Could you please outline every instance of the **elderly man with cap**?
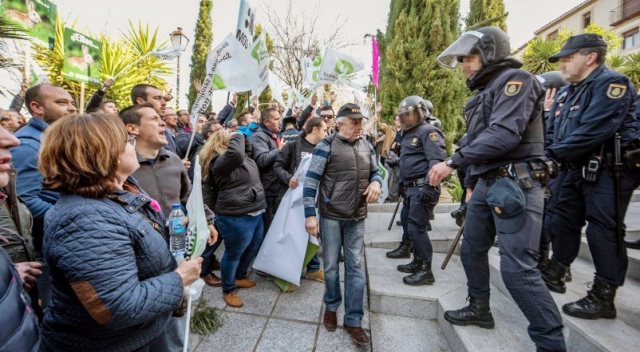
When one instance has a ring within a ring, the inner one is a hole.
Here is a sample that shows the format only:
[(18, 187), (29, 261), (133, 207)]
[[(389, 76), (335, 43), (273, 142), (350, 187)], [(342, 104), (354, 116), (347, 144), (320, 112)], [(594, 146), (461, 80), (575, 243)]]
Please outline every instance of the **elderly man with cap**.
[[(369, 344), (369, 339), (361, 326), (363, 314), (363, 298), (365, 282), (364, 265), (364, 228), (367, 215), (367, 203), (372, 203), (378, 200), (382, 183), (372, 146), (363, 138), (363, 117), (358, 106), (354, 104), (346, 104), (339, 110), (337, 123), (339, 132), (325, 138), (315, 147), (304, 184), (303, 192), (306, 222), (305, 227), (312, 236), (321, 235), (326, 289), (324, 297), (325, 306), (324, 325), (328, 331), (335, 331), (337, 324), (336, 312), (342, 300), (338, 266), (341, 247), (344, 247), (345, 275), (345, 308), (344, 325), (355, 344), (362, 346)], [(320, 213), (320, 222), (316, 216), (316, 205)]]
[(432, 166), (429, 172), (429, 183), (436, 186), (456, 168), (468, 166), (467, 179), (477, 177), (466, 211), (464, 235), (460, 249), (460, 255), (468, 282), (469, 305), (457, 310), (445, 311), (444, 318), (454, 325), (475, 325), (485, 328), (494, 328), (494, 321), (489, 307), (490, 289), (488, 252), (497, 235), (500, 249), (500, 271), (505, 286), (530, 324), (527, 332), (539, 351), (566, 351), (562, 320), (558, 309), (537, 268), (537, 254), (541, 232), (544, 192), (547, 176), (547, 166), (544, 160), (543, 102), (545, 95), (542, 85), (532, 74), (520, 69), (522, 63), (510, 57), (510, 44), (506, 33), (496, 27), (484, 27), (463, 34), (436, 59), (441, 66), (453, 68), (460, 62), (467, 77), (467, 87), (478, 92), (466, 104), (464, 112), (467, 126), (467, 142), (446, 161)]
[(569, 266), (576, 258), (580, 249), (581, 230), (588, 218), (586, 235), (596, 272), (593, 284), (586, 297), (562, 307), (566, 314), (585, 319), (616, 318), (614, 301), (616, 289), (623, 285), (628, 264), (626, 249), (623, 239), (624, 229), (624, 216), (633, 191), (640, 183), (639, 151), (640, 123), (635, 115), (636, 105), (636, 92), (628, 77), (605, 67), (607, 44), (600, 36), (593, 34), (581, 34), (569, 38), (559, 53), (549, 58), (550, 63), (560, 61), (560, 70), (570, 85), (560, 90), (551, 109), (551, 119), (547, 124), (551, 144), (546, 147), (547, 155), (560, 164), (556, 190), (552, 195), (553, 216), (547, 219), (552, 242), (553, 254), (551, 262), (543, 272), (543, 278), (550, 290), (561, 293), (566, 291), (564, 276)]

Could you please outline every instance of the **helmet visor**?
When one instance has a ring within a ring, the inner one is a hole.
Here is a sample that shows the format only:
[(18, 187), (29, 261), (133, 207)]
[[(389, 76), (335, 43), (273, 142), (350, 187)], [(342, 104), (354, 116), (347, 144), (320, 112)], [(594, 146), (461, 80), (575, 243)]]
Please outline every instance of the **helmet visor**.
[(455, 68), (460, 61), (460, 58), (466, 56), (471, 55), (474, 50), (478, 48), (478, 42), (485, 34), (475, 31), (469, 31), (464, 33), (454, 42), (448, 47), (436, 58), (439, 65), (445, 68)]

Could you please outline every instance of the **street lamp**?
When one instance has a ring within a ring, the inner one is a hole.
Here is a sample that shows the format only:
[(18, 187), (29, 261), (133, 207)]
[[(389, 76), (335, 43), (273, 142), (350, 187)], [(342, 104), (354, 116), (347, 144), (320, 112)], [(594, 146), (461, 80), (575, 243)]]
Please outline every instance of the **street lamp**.
[(170, 37), (174, 50), (178, 51), (176, 81), (177, 79), (176, 88), (176, 109), (179, 109), (180, 89), (180, 57), (182, 52), (185, 51), (187, 46), (189, 42), (189, 38), (183, 34), (181, 26), (176, 28), (178, 29), (170, 33)]

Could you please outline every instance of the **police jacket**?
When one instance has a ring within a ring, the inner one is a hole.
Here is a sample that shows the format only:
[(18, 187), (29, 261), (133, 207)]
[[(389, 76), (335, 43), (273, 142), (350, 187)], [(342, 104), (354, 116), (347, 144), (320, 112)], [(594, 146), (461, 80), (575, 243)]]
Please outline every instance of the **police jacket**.
[(616, 132), (621, 133), (623, 146), (627, 145), (640, 137), (638, 122), (635, 112), (636, 91), (628, 78), (622, 74), (609, 69), (602, 65), (596, 69), (585, 79), (580, 83), (567, 86), (558, 93), (547, 124), (547, 133), (550, 137), (551, 145), (547, 146), (547, 153), (556, 160), (577, 163), (584, 163), (592, 153), (598, 152), (602, 145), (612, 140)]
[(231, 141), (227, 151), (222, 154), (211, 161), (209, 168), (209, 177), (213, 182), (216, 195), (214, 212), (217, 214), (235, 216), (244, 215), (266, 209), (266, 204), (265, 195), (256, 163), (245, 152), (245, 139), (244, 135), (237, 133), (231, 137)]
[(543, 102), (545, 93), (541, 84), (530, 72), (510, 67), (505, 67), (492, 73), (485, 85), (479, 87), (477, 94), (468, 101), (464, 109), (467, 128), (467, 143), (451, 156), (453, 163), (459, 167), (469, 166), (468, 176), (475, 176), (511, 163), (544, 156)]
[(278, 147), (277, 135), (263, 125), (260, 125), (259, 129), (251, 135), (250, 139), (253, 149), (253, 158), (259, 169), (260, 173), (260, 177), (266, 196), (274, 197), (279, 196), (282, 185), (273, 167), (276, 159), (280, 151)]
[(431, 167), (439, 162), (444, 161), (446, 157), (444, 137), (441, 131), (436, 127), (424, 121), (405, 132), (401, 142), (401, 147), (402, 153), (400, 159), (400, 170), (402, 182), (406, 184), (419, 179), (424, 179)]

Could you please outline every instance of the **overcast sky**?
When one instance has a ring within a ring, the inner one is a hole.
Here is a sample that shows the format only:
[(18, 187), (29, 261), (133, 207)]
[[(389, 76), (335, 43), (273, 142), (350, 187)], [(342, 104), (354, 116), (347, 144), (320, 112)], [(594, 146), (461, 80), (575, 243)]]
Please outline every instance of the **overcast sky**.
[[(105, 1), (83, 0), (57, 0), (58, 10), (66, 22), (77, 21), (76, 29), (87, 34), (105, 33), (115, 38), (128, 30), (128, 20), (139, 21), (158, 27), (159, 37), (168, 39), (169, 33), (179, 26), (183, 28), (185, 33), (193, 40), (199, 4), (199, 0), (183, 0), (172, 2), (153, 0), (109, 0)], [(342, 35), (344, 40), (356, 44), (344, 50), (361, 59), (369, 68), (371, 62), (370, 43), (365, 43), (363, 37), (367, 33), (374, 33), (376, 29), (385, 30), (390, 0), (294, 0), (294, 6), (307, 14), (315, 8), (321, 14), (318, 23), (319, 33), (329, 33), (334, 28), (337, 16), (346, 23)], [(583, 0), (538, 0), (534, 1), (504, 0), (509, 14), (507, 22), (512, 48), (519, 47), (532, 37), (534, 31), (576, 5)], [(212, 15), (214, 46), (230, 32), (235, 32), (239, 4), (239, 0), (213, 0), (213, 8)], [(181, 105), (186, 106), (184, 94), (188, 87), (189, 67), (191, 50), (191, 44), (181, 59)], [(285, 11), (288, 0), (255, 0), (260, 10), (269, 5), (276, 11)], [(214, 110), (220, 110), (224, 104), (226, 92), (215, 92), (213, 102)], [(469, 7), (469, 0), (461, 0), (461, 16), (465, 17)], [(1, 106), (8, 106), (8, 99), (0, 97)], [(168, 78), (170, 85), (175, 87), (175, 76)], [(257, 22), (262, 21), (260, 12), (257, 13)], [(0, 82), (6, 82), (6, 77), (0, 77)]]

